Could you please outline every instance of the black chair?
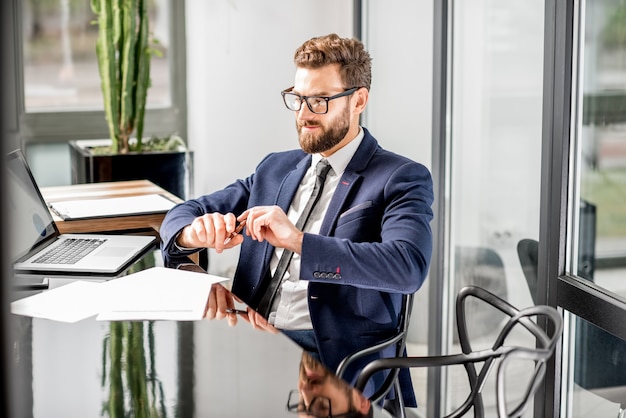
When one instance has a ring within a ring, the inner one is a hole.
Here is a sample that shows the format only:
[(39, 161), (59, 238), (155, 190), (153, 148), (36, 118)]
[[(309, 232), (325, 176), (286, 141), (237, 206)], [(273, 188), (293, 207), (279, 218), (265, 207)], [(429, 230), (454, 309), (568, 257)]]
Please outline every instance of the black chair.
[[(506, 300), (508, 299), (507, 281), (504, 263), (500, 255), (492, 248), (477, 246), (459, 246), (454, 247), (454, 286), (453, 291), (456, 295), (463, 287), (471, 285), (486, 289), (500, 298)], [(488, 308), (478, 301), (470, 300), (466, 306), (466, 315), (471, 316), (476, 323), (482, 324), (481, 329), (476, 328), (474, 336), (485, 335), (498, 326), (500, 318), (491, 314)], [(458, 344), (458, 336), (453, 334), (453, 343)]]
[[(359, 351), (345, 357), (336, 369), (336, 374), (339, 378), (343, 378), (347, 369), (352, 365), (366, 357), (379, 352), (388, 347), (396, 345), (395, 356), (402, 357), (406, 355), (405, 349), (410, 317), (412, 309), (414, 296), (412, 293), (403, 297), (401, 312), (398, 322), (398, 331), (396, 335), (378, 344)], [(392, 411), (402, 411), (401, 418), (405, 418), (404, 412), (404, 404), (401, 389), (398, 378), (400, 368), (391, 371), (385, 378), (383, 382), (370, 397), (371, 403), (380, 403), (394, 388), (396, 396), (385, 405), (385, 409)]]
[(531, 239), (521, 239), (517, 245), (517, 251), (520, 262), (532, 299), (535, 304), (537, 303), (537, 288), (538, 266), (538, 241)]
[[(484, 407), (482, 397), (482, 390), (491, 371), (496, 368), (496, 398), (499, 417), (520, 417), (532, 403), (533, 397), (544, 377), (547, 362), (553, 354), (557, 343), (562, 333), (563, 325), (562, 318), (555, 308), (544, 306), (535, 306), (519, 310), (495, 295), (481, 288), (474, 286), (466, 286), (458, 294), (456, 304), (456, 315), (459, 337), (462, 353), (449, 355), (418, 357), (402, 357), (378, 359), (367, 364), (358, 376), (355, 387), (362, 391), (369, 379), (377, 372), (402, 368), (464, 365), (469, 381), (470, 393), (462, 404), (445, 418), (462, 417), (473, 407), (475, 417), (484, 417)], [(503, 324), (494, 343), (489, 349), (473, 350), (470, 342), (465, 311), (467, 302), (470, 297), (480, 300), (502, 312), (507, 319)], [(512, 410), (507, 404), (505, 377), (507, 367), (516, 360), (534, 362), (534, 368), (520, 400)], [(534, 338), (536, 346), (507, 345), (507, 337), (521, 330)], [(549, 320), (551, 332), (547, 333), (533, 319), (541, 318)], [(483, 364), (477, 372), (477, 363)]]
[[(626, 342), (611, 334), (584, 320), (580, 319), (576, 321), (575, 364), (574, 382), (580, 386), (612, 402), (620, 404), (620, 408), (617, 416), (621, 418), (626, 416), (626, 363)], [(531, 239), (523, 239), (518, 242), (517, 249), (519, 260), (534, 302), (536, 303), (537, 295), (538, 265), (538, 241)], [(587, 251), (579, 261), (579, 275), (593, 282), (594, 261)]]

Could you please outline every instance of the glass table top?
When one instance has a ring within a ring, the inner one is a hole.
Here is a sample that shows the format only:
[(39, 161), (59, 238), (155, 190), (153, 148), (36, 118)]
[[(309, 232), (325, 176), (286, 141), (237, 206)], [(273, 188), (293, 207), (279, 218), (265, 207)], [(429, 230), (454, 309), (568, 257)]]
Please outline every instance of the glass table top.
[[(297, 415), (286, 410), (290, 391), (311, 384), (304, 374), (303, 349), (284, 335), (255, 330), (244, 321), (233, 327), (228, 326), (227, 321), (209, 320), (187, 322), (165, 321), (96, 321), (93, 317), (74, 323), (67, 323), (15, 315), (10, 315), (13, 338), (10, 371), (13, 384), (11, 390), (17, 417), (123, 417), (127, 416), (166, 417), (292, 417)], [(317, 363), (336, 387), (344, 387), (341, 392), (353, 390)], [(49, 281), (51, 288), (79, 278), (54, 278)], [(15, 292), (13, 299), (24, 297), (41, 290)], [(134, 268), (148, 268), (155, 263), (144, 260)], [(160, 254), (156, 251), (146, 257), (155, 257), (157, 265)]]

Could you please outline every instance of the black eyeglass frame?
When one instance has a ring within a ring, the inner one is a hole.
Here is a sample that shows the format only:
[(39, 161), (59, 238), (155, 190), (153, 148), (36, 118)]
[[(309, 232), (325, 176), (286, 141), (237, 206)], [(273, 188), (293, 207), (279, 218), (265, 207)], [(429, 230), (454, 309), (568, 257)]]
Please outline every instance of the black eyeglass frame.
[[(303, 101), (306, 103), (308, 108), (312, 113), (317, 114), (327, 114), (329, 109), (328, 102), (341, 97), (348, 96), (354, 93), (362, 87), (355, 87), (345, 90), (341, 93), (331, 96), (321, 96), (319, 95), (305, 96), (297, 94), (292, 91), (295, 86), (286, 89), (280, 92), (283, 98), (283, 101), (288, 110), (299, 112), (301, 109)], [(323, 99), (326, 103), (325, 112), (317, 112), (313, 110), (308, 100), (309, 98), (318, 99)], [(288, 94), (296, 96), (300, 98), (300, 105), (298, 109), (291, 109), (288, 105), (285, 96)]]
[[(311, 417), (320, 418), (353, 418), (361, 416), (358, 412), (352, 411), (347, 412), (342, 414), (334, 415), (332, 413), (332, 404), (329, 398), (323, 397), (315, 397), (311, 402), (311, 406), (317, 398), (324, 399), (328, 402), (329, 415), (325, 416), (314, 415), (310, 410), (310, 406), (307, 408), (303, 400), (300, 400), (300, 394), (298, 389), (294, 389), (289, 392), (288, 400), (286, 406), (287, 412), (300, 413), (304, 413)], [(292, 396), (296, 397), (298, 401), (297, 403), (292, 402)], [(302, 407), (304, 409), (299, 409)]]

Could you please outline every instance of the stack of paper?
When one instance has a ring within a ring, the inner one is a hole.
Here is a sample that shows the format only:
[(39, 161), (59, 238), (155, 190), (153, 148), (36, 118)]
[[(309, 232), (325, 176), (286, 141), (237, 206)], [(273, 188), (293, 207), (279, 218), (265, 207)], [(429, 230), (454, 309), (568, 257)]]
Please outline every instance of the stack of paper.
[(227, 281), (227, 278), (201, 273), (159, 267), (155, 267), (105, 282), (76, 281), (64, 286), (40, 293), (11, 303), (11, 312), (15, 314), (66, 322), (74, 322), (97, 315), (97, 320), (115, 321), (120, 320), (172, 320), (183, 321), (200, 320), (204, 317), (208, 298), (212, 284)]

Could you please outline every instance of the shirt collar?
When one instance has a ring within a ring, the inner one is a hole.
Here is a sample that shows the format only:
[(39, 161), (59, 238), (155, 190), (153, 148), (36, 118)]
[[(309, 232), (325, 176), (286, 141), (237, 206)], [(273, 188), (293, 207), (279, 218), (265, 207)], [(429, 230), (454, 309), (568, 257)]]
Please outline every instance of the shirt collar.
[[(364, 137), (364, 130), (359, 126), (359, 132), (355, 138), (346, 145), (334, 153), (330, 156), (326, 158), (331, 166), (333, 171), (336, 175), (341, 176), (358, 148)], [(312, 154), (312, 166), (314, 166), (324, 157), (320, 154)]]

